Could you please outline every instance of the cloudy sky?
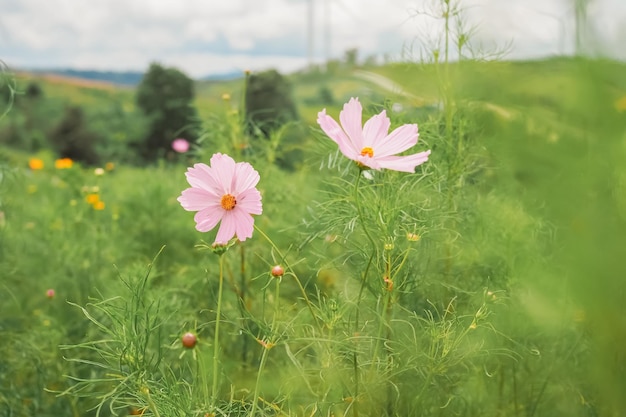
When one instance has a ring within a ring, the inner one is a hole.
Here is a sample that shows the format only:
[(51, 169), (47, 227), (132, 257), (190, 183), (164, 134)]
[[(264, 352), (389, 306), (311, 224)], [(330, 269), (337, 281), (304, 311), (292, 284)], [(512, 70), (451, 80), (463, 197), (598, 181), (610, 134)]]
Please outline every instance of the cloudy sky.
[[(394, 59), (418, 59), (423, 51), (436, 45), (441, 33), (441, 21), (432, 16), (440, 15), (439, 0), (90, 0), (0, 0), (0, 59), (12, 68), (64, 68), (144, 71), (152, 61), (177, 67), (194, 77), (237, 71), (273, 68), (288, 72), (303, 68), (311, 58), (318, 63), (326, 57), (341, 57), (346, 49), (357, 48), (360, 57), (385, 55)], [(457, 0), (463, 8), (464, 27), (473, 29), (474, 45), (490, 52), (509, 45), (507, 57), (512, 59), (535, 57), (574, 52), (574, 0)], [(590, 0), (587, 9), (589, 50), (626, 60), (626, 0)]]

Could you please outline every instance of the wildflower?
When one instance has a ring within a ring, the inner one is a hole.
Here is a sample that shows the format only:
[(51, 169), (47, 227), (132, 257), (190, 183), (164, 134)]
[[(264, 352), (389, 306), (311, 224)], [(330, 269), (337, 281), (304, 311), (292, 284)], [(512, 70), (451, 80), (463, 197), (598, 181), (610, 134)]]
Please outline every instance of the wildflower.
[(226, 93), (223, 93), (221, 97), (223, 101), (229, 101), (231, 98), (230, 94)]
[(29, 161), (29, 168), (32, 170), (42, 170), (44, 167), (44, 161), (38, 158), (30, 158)]
[(188, 151), (190, 146), (189, 142), (186, 140), (182, 138), (177, 138), (179, 139), (175, 139), (172, 143), (172, 149), (176, 152), (180, 153), (184, 153)]
[(430, 154), (430, 150), (407, 156), (397, 156), (397, 154), (403, 152), (416, 145), (418, 138), (418, 128), (416, 124), (406, 124), (388, 133), (390, 126), (390, 121), (384, 110), (370, 119), (362, 126), (362, 106), (356, 97), (347, 102), (340, 113), (341, 126), (331, 117), (327, 115), (325, 109), (318, 113), (318, 123), (322, 129), (331, 139), (337, 143), (341, 152), (348, 158), (356, 162), (362, 169), (388, 169), (412, 173), (417, 166), (427, 161)]
[(87, 203), (91, 205), (95, 205), (96, 204), (100, 201), (99, 196), (97, 193), (89, 193), (85, 198)]
[(254, 221), (252, 215), (258, 215), (262, 213), (261, 195), (255, 187), (260, 178), (259, 174), (249, 163), (243, 162), (236, 163), (230, 156), (216, 152), (211, 158), (211, 166), (201, 163), (196, 164), (188, 169), (186, 176), (191, 187), (184, 190), (178, 198), (181, 205), (186, 211), (197, 211), (194, 219), (196, 223), (196, 229), (201, 232), (207, 232), (221, 223), (214, 243), (224, 245), (235, 236), (242, 241), (252, 236)]
[(112, 162), (107, 162), (105, 165), (105, 170), (108, 171), (113, 171), (115, 168), (115, 164)]
[(55, 296), (55, 290), (53, 289), (48, 289), (46, 292), (46, 297), (50, 299), (54, 298)]
[(105, 204), (100, 198), (99, 194), (97, 192), (93, 192), (88, 194), (85, 198), (86, 202), (92, 206), (94, 210), (98, 210), (99, 211), (104, 210), (105, 206)]
[(94, 175), (99, 176), (100, 176), (104, 175), (105, 171), (103, 168), (99, 167), (94, 169)]
[(55, 162), (55, 168), (58, 169), (69, 169), (73, 166), (73, 162), (72, 159), (68, 158), (60, 158), (62, 159), (57, 159)]

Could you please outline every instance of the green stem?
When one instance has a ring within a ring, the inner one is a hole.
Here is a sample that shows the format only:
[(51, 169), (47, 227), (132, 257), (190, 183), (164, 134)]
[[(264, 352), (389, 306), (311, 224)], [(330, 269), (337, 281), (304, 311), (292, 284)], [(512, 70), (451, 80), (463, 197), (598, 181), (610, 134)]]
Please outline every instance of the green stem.
[(374, 240), (370, 234), (364, 217), (363, 212), (360, 201), (359, 194), (358, 190), (362, 173), (360, 170), (355, 181), (354, 194), (354, 198), (360, 222), (364, 230), (364, 232), (371, 243), (373, 248), (376, 248), (376, 244)]
[(265, 366), (269, 351), (273, 346), (277, 338), (276, 324), (279, 306), (280, 286), (280, 278), (276, 278), (275, 299), (275, 303), (273, 316), (270, 330), (271, 334), (269, 339), (263, 347), (264, 348), (258, 370), (252, 407), (249, 417), (254, 417), (258, 403), (262, 372)]
[(206, 406), (206, 401), (210, 398), (209, 393), (209, 385), (207, 379), (207, 374), (206, 363), (204, 359), (204, 353), (201, 349), (196, 349), (197, 358), (196, 365), (196, 372), (195, 381), (197, 386), (201, 387), (202, 391), (202, 401)]
[[(242, 245), (240, 245), (240, 292), (239, 296), (240, 298), (239, 307), (241, 319), (241, 328), (244, 329), (246, 322), (245, 316), (246, 294), (247, 285), (245, 263), (245, 247)], [(244, 337), (242, 341), (242, 355), (241, 359), (243, 364), (247, 365), (248, 338)]]
[(360, 314), (360, 304), (365, 286), (366, 278), (372, 263), (375, 254), (375, 250), (373, 250), (361, 280), (360, 288), (357, 300), (355, 316), (355, 324), (353, 334), (355, 337), (355, 346), (353, 352), (353, 365), (354, 381), (355, 381), (353, 397), (354, 401), (353, 404), (353, 417), (359, 417), (357, 402), (360, 388), (359, 383), (359, 379), (358, 350), (357, 343), (358, 345), (358, 339), (357, 335), (359, 330)]
[(417, 405), (419, 404), (423, 396), (431, 382), (434, 375), (434, 371), (433, 371), (432, 367), (431, 367), (427, 376), (423, 384), (421, 389), (413, 403)]
[(386, 283), (388, 285), (387, 292), (386, 296), (385, 296), (383, 308), (379, 325), (377, 337), (374, 351), (372, 359), (372, 364), (371, 366), (373, 370), (380, 346), (381, 341), (383, 338), (382, 334), (384, 326), (389, 324), (390, 314), (390, 302), (392, 294), (392, 288), (393, 283), (391, 275), (391, 256), (388, 252), (385, 261), (385, 277), (390, 281)]
[[(354, 200), (360, 222), (366, 235), (372, 246), (372, 253), (369, 258), (366, 268), (363, 273), (357, 301), (355, 317), (355, 326), (354, 333), (356, 334), (359, 328), (360, 306), (362, 295), (367, 279), (368, 274), (374, 258), (376, 254), (376, 244), (369, 232), (362, 209), (359, 191), (359, 187), (362, 174), (361, 170), (359, 170), (355, 183), (354, 192)], [(353, 416), (358, 417), (359, 414), (358, 409), (359, 381), (358, 350), (355, 345), (353, 353), (353, 367), (355, 383), (353, 398)]]
[(223, 253), (219, 257), (219, 280), (218, 297), (216, 315), (215, 330), (213, 348), (213, 366), (212, 397), (212, 404), (214, 408), (216, 405), (218, 378), (219, 371), (218, 370), (219, 348), (219, 332), (221, 312), (223, 282), (223, 274), (224, 266)]
[(384, 328), (387, 323), (388, 312), (390, 306), (391, 292), (389, 291), (386, 295), (384, 299), (382, 314), (383, 318), (381, 318), (377, 334), (376, 342), (372, 358), (371, 370), (372, 368), (372, 371), (376, 363), (376, 359), (378, 355), (380, 349), (380, 345), (383, 338), (382, 334)]
[(149, 409), (150, 409), (155, 417), (160, 417), (160, 415), (156, 406), (150, 394), (149, 388), (146, 387), (144, 390)]
[(319, 322), (317, 317), (314, 312), (311, 302), (306, 293), (306, 292), (299, 279), (284, 256), (280, 250), (274, 243), (269, 236), (265, 233), (255, 224), (254, 226), (255, 230), (261, 234), (270, 244), (285, 264), (286, 268), (291, 271), (291, 274), (294, 278), (300, 290), (309, 310), (312, 317), (318, 329), (322, 329)]

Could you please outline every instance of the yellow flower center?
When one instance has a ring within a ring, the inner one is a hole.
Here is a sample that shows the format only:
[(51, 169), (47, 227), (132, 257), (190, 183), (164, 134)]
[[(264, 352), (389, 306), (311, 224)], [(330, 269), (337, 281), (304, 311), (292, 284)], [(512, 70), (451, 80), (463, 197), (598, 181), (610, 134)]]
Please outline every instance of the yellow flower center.
[(372, 148), (370, 147), (364, 147), (361, 152), (361, 156), (367, 156), (371, 158), (374, 156), (374, 152)]
[(236, 199), (233, 195), (229, 194), (226, 194), (222, 196), (221, 201), (221, 205), (223, 209), (228, 211), (233, 209), (236, 205)]

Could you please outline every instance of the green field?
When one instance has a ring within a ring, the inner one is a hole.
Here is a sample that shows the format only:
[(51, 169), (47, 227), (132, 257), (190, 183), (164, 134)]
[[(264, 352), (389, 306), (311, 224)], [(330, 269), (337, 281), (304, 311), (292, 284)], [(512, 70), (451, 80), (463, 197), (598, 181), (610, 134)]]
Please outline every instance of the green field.
[[(240, 110), (245, 81), (197, 82), (195, 104), (207, 138), (189, 153), (149, 164), (136, 164), (125, 152), (127, 142), (143, 128), (133, 89), (17, 74), (18, 91), (34, 80), (44, 92), (40, 104), (30, 108), (18, 102), (0, 122), (0, 312), (0, 416), (100, 416), (121, 415), (168, 416), (623, 416), (626, 412), (626, 285), (626, 65), (610, 61), (566, 58), (526, 62), (466, 62), (444, 65), (404, 63), (315, 74), (305, 72), (288, 76), (301, 121), (291, 127), (304, 133), (295, 144), (285, 129), (268, 140), (244, 138)], [(221, 257), (210, 249), (216, 230), (202, 234), (176, 199), (188, 185), (184, 172), (196, 162), (207, 163), (216, 151), (250, 163), (259, 173), (264, 214), (256, 216), (253, 238), (233, 244)], [(412, 174), (389, 170), (360, 172), (315, 123), (323, 107), (334, 119), (351, 96), (361, 98), (365, 120), (385, 109), (394, 127), (417, 122), (420, 134), (418, 145), (407, 154), (431, 149), (431, 157)], [(55, 167), (56, 154), (44, 139), (68, 105), (82, 106), (90, 129), (103, 136), (103, 161), (96, 166)], [(183, 347), (181, 337), (189, 331), (199, 338), (194, 348)], [(269, 272), (277, 263), (286, 271), (280, 280)], [(43, 161), (43, 169), (28, 167), (32, 157)], [(298, 159), (289, 170), (282, 165), (288, 158)], [(329, 91), (333, 102), (322, 104)]]

